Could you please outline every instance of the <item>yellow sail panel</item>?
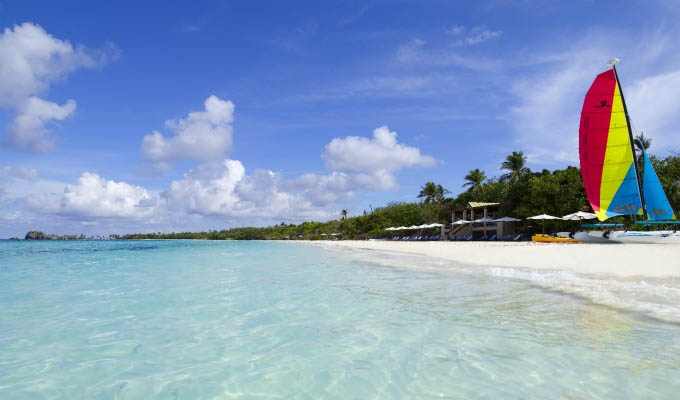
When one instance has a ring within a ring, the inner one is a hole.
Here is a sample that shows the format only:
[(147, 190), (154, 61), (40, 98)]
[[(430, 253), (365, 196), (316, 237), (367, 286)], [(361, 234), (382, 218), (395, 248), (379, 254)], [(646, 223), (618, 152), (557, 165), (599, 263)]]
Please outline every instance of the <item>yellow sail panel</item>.
[(602, 171), (600, 194), (600, 209), (595, 211), (599, 219), (604, 220), (612, 216), (624, 214), (642, 214), (639, 196), (639, 189), (634, 167), (634, 158), (631, 145), (628, 126), (618, 81), (616, 82), (612, 99), (610, 123)]

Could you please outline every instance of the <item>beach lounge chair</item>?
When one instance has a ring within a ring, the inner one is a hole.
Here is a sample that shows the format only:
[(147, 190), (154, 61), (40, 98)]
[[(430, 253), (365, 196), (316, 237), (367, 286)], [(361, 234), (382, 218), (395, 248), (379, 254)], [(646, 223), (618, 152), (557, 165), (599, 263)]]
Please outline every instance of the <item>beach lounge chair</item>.
[(520, 234), (518, 234), (513, 237), (509, 236), (499, 238), (498, 240), (507, 241), (516, 241), (521, 238), (522, 235)]

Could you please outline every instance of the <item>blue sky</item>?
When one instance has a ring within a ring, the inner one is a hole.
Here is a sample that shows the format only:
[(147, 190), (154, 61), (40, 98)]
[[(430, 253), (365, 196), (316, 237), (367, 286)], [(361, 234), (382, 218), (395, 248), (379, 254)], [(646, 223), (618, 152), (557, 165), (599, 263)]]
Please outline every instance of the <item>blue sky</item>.
[(442, 1), (254, 2), (207, 1), (195, 2), (47, 2), (0, 1), (0, 57), (9, 61), (0, 66), (0, 237), (24, 234), (29, 228), (58, 233), (98, 233), (211, 229), (335, 218), (344, 207), (352, 214), (393, 201), (412, 201), (423, 183), (431, 179), (457, 193), (468, 170), (481, 167), (488, 176), (500, 175), (499, 162), (514, 149), (526, 152), (532, 169), (577, 165), (577, 125), (583, 94), (611, 56), (622, 58), (619, 70), (635, 127), (654, 139), (652, 152), (662, 155), (679, 148), (680, 60), (676, 2)]

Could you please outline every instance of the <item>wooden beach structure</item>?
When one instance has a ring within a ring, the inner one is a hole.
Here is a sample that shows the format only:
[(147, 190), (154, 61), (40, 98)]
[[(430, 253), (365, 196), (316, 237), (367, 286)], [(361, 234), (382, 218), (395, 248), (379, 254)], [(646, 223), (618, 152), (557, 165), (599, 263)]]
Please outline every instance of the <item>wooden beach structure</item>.
[[(453, 211), (451, 225), (444, 230), (443, 234), (445, 238), (452, 240), (472, 239), (473, 240), (495, 237), (499, 238), (504, 237), (514, 236), (516, 232), (516, 223), (511, 221), (505, 222), (496, 222), (492, 220), (500, 217), (500, 203), (496, 202), (468, 202), (466, 207), (459, 209)], [(463, 223), (459, 221), (469, 221), (469, 223)], [(458, 216), (462, 220), (457, 220)]]

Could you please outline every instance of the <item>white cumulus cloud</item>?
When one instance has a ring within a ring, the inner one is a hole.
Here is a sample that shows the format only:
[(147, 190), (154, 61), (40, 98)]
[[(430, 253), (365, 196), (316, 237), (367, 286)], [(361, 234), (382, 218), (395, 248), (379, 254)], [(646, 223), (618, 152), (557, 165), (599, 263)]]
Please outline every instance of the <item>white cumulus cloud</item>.
[(63, 193), (58, 196), (47, 194), (32, 195), (27, 198), (28, 205), (32, 210), (44, 213), (61, 215), (78, 219), (101, 218), (112, 218), (137, 219), (151, 216), (156, 212), (158, 205), (158, 199), (141, 186), (105, 179), (96, 173), (84, 172), (75, 183), (66, 186)]
[(70, 73), (80, 68), (94, 67), (102, 64), (119, 53), (112, 43), (103, 51), (91, 51), (82, 46), (74, 47), (70, 42), (55, 38), (38, 25), (31, 23), (24, 23), (10, 28), (5, 28), (0, 36), (0, 108), (13, 111), (16, 115), (2, 141), (8, 146), (28, 151), (48, 151), (55, 145), (46, 126), (51, 121), (64, 119), (75, 111), (76, 105), (75, 100), (68, 100), (65, 104), (61, 105), (36, 97), (48, 89), (53, 81), (63, 79)]
[[(85, 172), (72, 184), (67, 184), (62, 193), (54, 193), (61, 189), (24, 196), (28, 209), (37, 213), (64, 217), (67, 221), (95, 222), (103, 219), (107, 221), (143, 221), (150, 224), (171, 220), (186, 221), (204, 218), (218, 217), (241, 221), (267, 223), (283, 220), (321, 220), (337, 216), (340, 208), (347, 207), (345, 203), (356, 198), (357, 192), (364, 190), (384, 190), (393, 188), (397, 185), (395, 173), (403, 168), (436, 165), (436, 159), (422, 154), (418, 148), (407, 146), (398, 142), (396, 133), (383, 126), (374, 130), (372, 138), (351, 136), (333, 139), (326, 147), (323, 156), (330, 171), (326, 174), (306, 173), (292, 179), (285, 179), (279, 172), (257, 169), (249, 174), (241, 161), (229, 159), (205, 161), (170, 183), (169, 188), (158, 197), (141, 187), (105, 179), (95, 173)], [(226, 120), (219, 106), (227, 102), (208, 98), (205, 112), (190, 114), (186, 120), (173, 121), (173, 124), (184, 127), (197, 120), (230, 121), (233, 105), (229, 104)], [(8, 168), (0, 171), (14, 172)]]
[(330, 172), (326, 174), (307, 173), (286, 181), (279, 173), (267, 170), (257, 170), (249, 175), (240, 161), (227, 159), (221, 162), (206, 162), (185, 174), (183, 179), (174, 181), (163, 196), (171, 210), (207, 216), (213, 215), (241, 218), (298, 219), (314, 219), (327, 218), (338, 213), (337, 209), (341, 203), (354, 199), (358, 190), (384, 190), (394, 188), (397, 184), (395, 174), (398, 170), (409, 167), (435, 165), (437, 161), (433, 157), (421, 154), (419, 149), (398, 143), (397, 134), (383, 126), (374, 130), (373, 138), (351, 136), (334, 139), (326, 145), (323, 157)]
[(327, 167), (332, 170), (353, 173), (352, 180), (361, 187), (373, 187), (377, 189), (387, 189), (395, 186), (396, 182), (393, 174), (403, 168), (419, 166), (430, 167), (436, 165), (436, 160), (432, 157), (421, 153), (420, 149), (402, 144), (397, 142), (397, 133), (389, 130), (388, 126), (380, 126), (373, 131), (373, 138), (350, 136), (342, 138), (336, 138), (326, 145), (323, 155)]
[(251, 175), (246, 175), (245, 168), (240, 161), (227, 159), (222, 162), (203, 164), (185, 174), (182, 180), (173, 181), (169, 189), (162, 194), (171, 210), (182, 211), (192, 214), (223, 216), (238, 218), (265, 218), (270, 219), (321, 218), (330, 216), (328, 210), (316, 206), (298, 194), (288, 192), (283, 189), (281, 176), (273, 171), (257, 170)]
[(234, 119), (234, 104), (230, 101), (222, 100), (213, 95), (206, 99), (204, 105), (205, 111), (190, 112), (186, 118), (166, 121), (166, 126), (173, 134), (167, 137), (157, 131), (145, 136), (142, 143), (142, 150), (148, 158), (158, 163), (166, 163), (173, 160), (186, 159), (203, 161), (220, 159), (230, 150), (232, 143), (232, 123)]
[(342, 138), (335, 138), (325, 146), (325, 150), (323, 156), (329, 169), (344, 171), (361, 171), (368, 172), (380, 169), (395, 171), (406, 167), (421, 166), (432, 166), (436, 164), (436, 160), (430, 156), (421, 154), (418, 148), (404, 145), (397, 142), (397, 133), (389, 130), (388, 126), (381, 126), (374, 130), (372, 139), (355, 136), (350, 136)]
[(46, 126), (49, 122), (63, 120), (71, 115), (76, 110), (76, 102), (72, 99), (61, 105), (32, 96), (18, 110), (17, 115), (12, 122), (4, 139), (5, 142), (16, 148), (24, 150), (44, 152), (51, 150), (54, 146), (54, 140)]

